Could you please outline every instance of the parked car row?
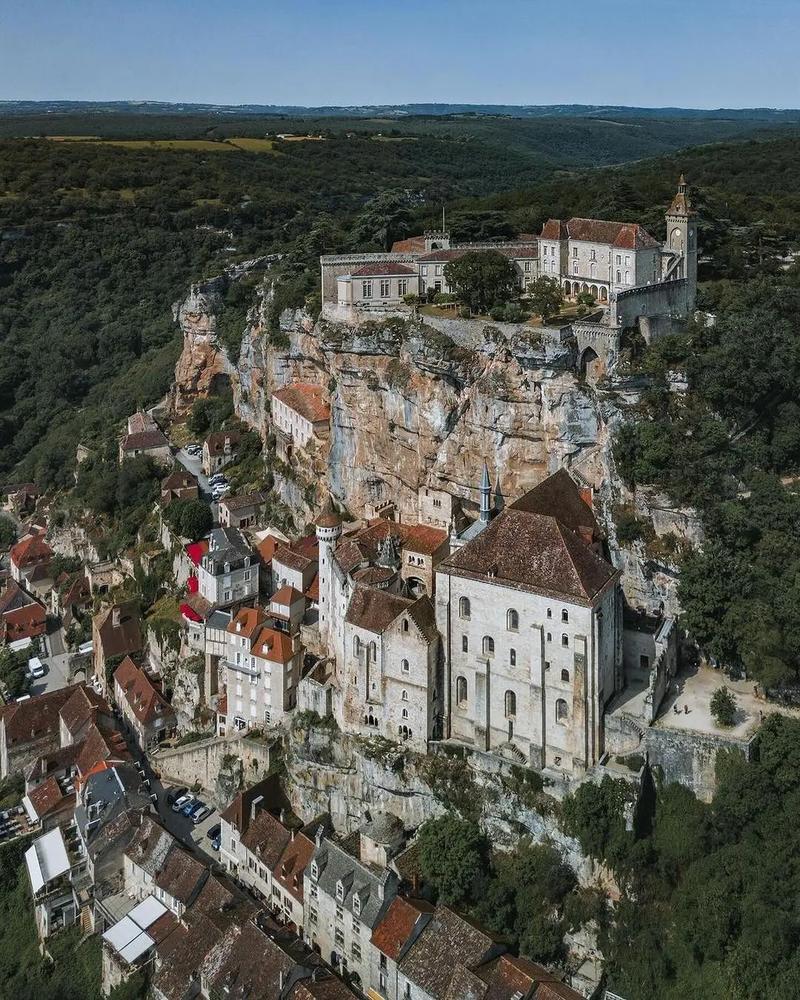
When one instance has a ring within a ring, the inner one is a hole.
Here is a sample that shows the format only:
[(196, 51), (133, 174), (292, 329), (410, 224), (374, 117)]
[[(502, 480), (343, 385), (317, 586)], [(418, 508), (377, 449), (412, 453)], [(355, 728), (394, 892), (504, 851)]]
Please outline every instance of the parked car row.
[(185, 793), (176, 798), (173, 802), (171, 807), (173, 812), (179, 813), (191, 820), (194, 825), (198, 824), (209, 815), (213, 810), (201, 800), (189, 793)]
[(202, 453), (202, 448), (199, 444), (195, 443), (190, 443), (185, 446), (185, 451), (187, 455), (194, 458), (199, 457)]
[(22, 805), (0, 812), (0, 841), (15, 837), (23, 833), (27, 825), (24, 816), (24, 809)]
[(222, 473), (218, 473), (209, 478), (209, 484), (213, 500), (219, 500), (229, 492), (231, 488), (227, 479)]

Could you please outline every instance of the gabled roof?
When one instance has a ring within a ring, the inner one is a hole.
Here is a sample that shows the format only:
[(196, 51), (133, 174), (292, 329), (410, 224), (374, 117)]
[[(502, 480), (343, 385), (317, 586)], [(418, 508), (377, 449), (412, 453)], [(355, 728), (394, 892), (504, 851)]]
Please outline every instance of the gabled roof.
[(88, 723), (95, 720), (99, 714), (111, 717), (111, 710), (106, 700), (93, 689), (85, 684), (80, 684), (60, 711), (60, 717), (69, 732), (73, 736)]
[(304, 598), (304, 594), (292, 586), (287, 584), (277, 590), (270, 598), (270, 603), (288, 606), (296, 603)]
[(45, 540), (42, 533), (29, 534), (10, 548), (10, 559), (18, 568), (22, 568), (49, 560), (53, 555), (53, 550)]
[(288, 663), (294, 657), (291, 637), (284, 632), (269, 628), (263, 628), (252, 648), (253, 655), (271, 662), (282, 664)]
[(242, 636), (247, 639), (252, 640), (259, 628), (265, 620), (265, 612), (259, 607), (242, 607), (228, 625), (226, 631), (232, 635)]
[(541, 239), (560, 240), (567, 239), (605, 244), (620, 249), (638, 250), (656, 248), (661, 245), (639, 224), (575, 217), (566, 221), (549, 219), (542, 228)]
[(286, 798), (280, 786), (277, 775), (272, 775), (236, 794), (230, 804), (220, 812), (220, 819), (235, 827), (240, 835), (246, 832), (251, 818), (251, 809), (254, 802), (259, 798), (263, 800), (262, 805), (266, 808), (278, 808), (288, 805)]
[(415, 602), (386, 591), (357, 585), (349, 605), (345, 619), (347, 623), (377, 634), (382, 634), (403, 612), (407, 612)]
[(312, 383), (294, 382), (273, 393), (273, 397), (312, 423), (327, 421), (330, 416), (330, 407), (322, 387)]
[(434, 907), (425, 901), (413, 901), (397, 895), (392, 901), (381, 919), (374, 929), (372, 936), (372, 944), (390, 959), (396, 962), (409, 942), (413, 933), (419, 922), (433, 911)]
[(261, 506), (265, 501), (265, 495), (261, 492), (249, 492), (251, 493), (223, 497), (219, 502), (219, 506), (223, 506), (230, 511), (234, 511)]
[(74, 792), (67, 795), (61, 788), (55, 777), (51, 776), (27, 794), (27, 798), (39, 820), (60, 808), (67, 805), (67, 799), (72, 805), (76, 801)]
[(123, 451), (142, 450), (148, 450), (168, 447), (168, 441), (164, 434), (157, 429), (128, 434), (123, 438), (121, 446)]
[[(127, 601), (104, 609), (95, 617), (94, 621), (105, 658), (107, 658), (139, 652), (142, 648), (142, 638), (140, 626), (139, 608), (136, 601)], [(114, 606), (119, 609), (119, 625), (114, 626)]]
[(10, 578), (0, 596), (0, 614), (4, 614), (10, 611), (19, 609), (33, 605), (43, 608), (38, 601), (14, 580)]
[(187, 470), (183, 469), (176, 469), (161, 481), (161, 491), (178, 490), (183, 490), (198, 485), (196, 477)]
[(597, 521), (591, 508), (584, 498), (583, 494), (566, 469), (561, 468), (509, 505), (511, 509), (556, 517), (571, 530), (590, 540), (599, 535)]
[(75, 685), (34, 696), (25, 701), (11, 703), (0, 708), (0, 719), (4, 725), (6, 741), (8, 747), (23, 743), (36, 741), (48, 736), (58, 733), (60, 725), (60, 709), (70, 698), (76, 689)]
[(401, 523), (390, 521), (384, 518), (376, 518), (368, 522), (367, 526), (357, 532), (357, 539), (377, 547), (383, 539), (389, 536), (399, 539), (402, 548), (415, 553), (431, 555), (448, 541), (448, 533), (443, 530), (429, 525)]
[(399, 968), (403, 975), (435, 1000), (449, 1000), (448, 992), (451, 981), (462, 969), (468, 969), (490, 958), (496, 950), (501, 950), (490, 933), (446, 906), (438, 906), (432, 917), (399, 963)]
[(273, 878), (299, 902), (303, 902), (303, 878), (305, 870), (311, 859), (315, 849), (315, 837), (317, 828), (321, 825), (325, 831), (329, 826), (329, 817), (323, 816), (316, 819), (294, 835), (286, 845), (273, 870)]
[(390, 276), (407, 276), (416, 274), (415, 269), (405, 264), (387, 261), (363, 265), (351, 272), (351, 277)]
[(282, 544), (275, 549), (272, 557), (273, 565), (276, 563), (297, 571), (302, 571), (308, 568), (316, 562), (316, 558), (308, 555), (284, 544)]
[(272, 871), (290, 840), (291, 834), (289, 830), (280, 820), (265, 809), (258, 810), (241, 839), (243, 846), (252, 853), (266, 866)]
[(486, 580), (501, 585), (568, 600), (578, 604), (591, 604), (595, 598), (618, 573), (609, 563), (595, 553), (573, 532), (555, 518), (507, 507), (480, 534), (442, 562), (438, 568), (440, 572), (468, 578)]
[(139, 722), (146, 725), (160, 718), (174, 718), (174, 713), (171, 706), (144, 671), (136, 665), (127, 655), (114, 672), (114, 681), (120, 688), (132, 712)]
[(228, 441), (231, 448), (234, 452), (242, 436), (238, 430), (226, 430), (216, 431), (209, 434), (204, 443), (204, 446), (212, 456), (220, 455), (224, 452), (226, 440)]

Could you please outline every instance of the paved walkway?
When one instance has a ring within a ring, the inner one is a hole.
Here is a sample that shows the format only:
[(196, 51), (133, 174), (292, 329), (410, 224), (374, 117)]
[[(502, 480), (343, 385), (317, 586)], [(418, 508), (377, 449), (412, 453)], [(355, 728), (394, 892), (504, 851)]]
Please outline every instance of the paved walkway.
[[(754, 682), (732, 680), (721, 671), (705, 666), (701, 666), (693, 670), (679, 674), (673, 682), (670, 691), (662, 704), (656, 724), (660, 728), (727, 736), (745, 740), (749, 739), (766, 716), (774, 712), (800, 718), (800, 709), (789, 708), (769, 702), (756, 696)], [(715, 691), (723, 686), (727, 687), (735, 697), (737, 703), (736, 724), (731, 728), (720, 727), (714, 722), (710, 709), (711, 699)]]

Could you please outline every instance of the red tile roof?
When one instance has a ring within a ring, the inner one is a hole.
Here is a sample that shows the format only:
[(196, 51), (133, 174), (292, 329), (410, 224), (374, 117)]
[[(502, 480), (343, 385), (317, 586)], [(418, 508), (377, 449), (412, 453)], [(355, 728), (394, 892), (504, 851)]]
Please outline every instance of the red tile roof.
[(238, 430), (222, 430), (210, 433), (204, 444), (211, 456), (220, 455), (224, 453), (226, 440), (228, 441), (233, 452), (235, 452), (241, 436)]
[(396, 896), (373, 931), (371, 940), (375, 947), (393, 961), (397, 961), (401, 951), (408, 940), (423, 912), (430, 913), (434, 909), (431, 905), (422, 901), (415, 903), (403, 897)]
[(392, 262), (378, 262), (367, 264), (352, 271), (352, 277), (389, 276), (408, 276), (417, 274), (415, 269), (404, 264)]
[(174, 713), (169, 703), (156, 688), (145, 672), (136, 665), (127, 655), (114, 673), (114, 683), (119, 686), (135, 717), (143, 724), (148, 724), (159, 718), (174, 717)]
[(314, 577), (311, 583), (305, 592), (305, 595), (307, 599), (315, 603), (319, 602), (319, 572)]
[(322, 387), (311, 383), (294, 382), (273, 393), (273, 397), (312, 423), (327, 421), (330, 416), (330, 407), (325, 397)]
[[(40, 820), (56, 809), (66, 804), (67, 797), (62, 791), (56, 778), (51, 776), (27, 794), (36, 814)], [(74, 804), (75, 796), (74, 792), (69, 795), (70, 801)]]
[(105, 699), (90, 687), (86, 685), (80, 685), (60, 711), (61, 720), (73, 736), (88, 723), (96, 721), (99, 714), (110, 719), (112, 715), (111, 709)]
[(251, 640), (258, 629), (265, 619), (264, 611), (260, 608), (243, 607), (237, 613), (235, 617), (231, 621), (226, 630), (229, 634), (236, 635), (240, 635)]
[(10, 642), (27, 638), (33, 638), (45, 634), (46, 628), (46, 611), (37, 601), (19, 608), (3, 612), (3, 620), (5, 628), (5, 641)]
[(156, 429), (128, 434), (123, 438), (121, 447), (123, 451), (146, 450), (168, 447), (168, 441), (160, 430)]
[(24, 537), (10, 549), (10, 558), (14, 565), (21, 569), (30, 566), (43, 563), (50, 560), (53, 555), (53, 551), (44, 538), (42, 534), (37, 533)]
[[(129, 601), (110, 606), (99, 613), (93, 621), (93, 630), (96, 629), (102, 651), (106, 658), (138, 652), (142, 649), (142, 637), (140, 625), (139, 607), (136, 601)], [(114, 607), (119, 609), (119, 625), (114, 624)]]
[(293, 653), (291, 637), (285, 633), (273, 629), (263, 628), (260, 633), (253, 647), (253, 655), (269, 661), (281, 664), (286, 664), (292, 659)]
[(76, 685), (34, 696), (25, 701), (10, 703), (0, 708), (0, 719), (4, 725), (7, 746), (34, 741), (59, 732), (60, 723), (60, 711), (75, 691)]
[(576, 217), (566, 221), (550, 219), (543, 226), (541, 237), (545, 239), (566, 239), (591, 242), (609, 245), (617, 248), (636, 250), (656, 248), (661, 245), (639, 224), (590, 219)]
[(431, 555), (448, 541), (448, 532), (428, 525), (397, 523), (381, 518), (377, 518), (370, 521), (366, 527), (357, 533), (359, 539), (377, 543), (389, 535), (399, 538), (403, 548), (415, 553)]
[(263, 565), (271, 563), (276, 548), (284, 544), (273, 536), (268, 534), (256, 547), (261, 559)]
[(270, 600), (271, 604), (277, 604), (285, 606), (290, 606), (305, 597), (302, 593), (292, 586), (287, 584), (282, 587), (271, 596)]

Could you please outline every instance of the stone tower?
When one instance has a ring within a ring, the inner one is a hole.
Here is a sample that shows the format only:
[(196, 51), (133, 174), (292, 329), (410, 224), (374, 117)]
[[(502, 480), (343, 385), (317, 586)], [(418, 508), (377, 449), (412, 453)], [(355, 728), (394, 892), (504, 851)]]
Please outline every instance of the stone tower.
[(687, 312), (691, 315), (695, 306), (697, 281), (697, 235), (696, 214), (692, 206), (688, 185), (683, 174), (680, 175), (677, 192), (666, 213), (666, 249), (681, 257), (680, 271), (673, 276), (686, 278), (687, 282)]
[(333, 612), (332, 570), (331, 558), (342, 532), (342, 519), (334, 507), (330, 494), (325, 507), (315, 522), (316, 535), (319, 547), (318, 565), (319, 583), (319, 631), (322, 639), (326, 641), (331, 625), (331, 616)]

